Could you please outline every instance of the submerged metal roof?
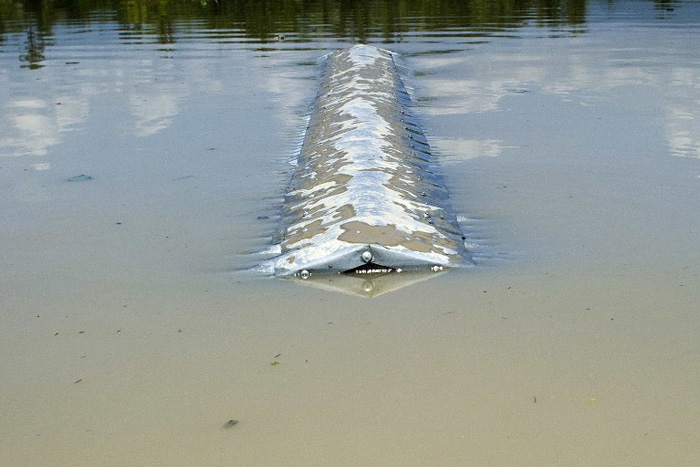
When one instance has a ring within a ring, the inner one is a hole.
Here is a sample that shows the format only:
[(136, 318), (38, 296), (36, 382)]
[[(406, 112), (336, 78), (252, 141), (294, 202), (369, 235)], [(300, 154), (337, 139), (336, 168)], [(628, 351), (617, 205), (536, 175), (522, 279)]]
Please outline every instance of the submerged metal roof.
[(463, 240), (454, 215), (446, 209), (448, 195), (439, 176), (434, 173), (434, 160), (423, 132), (409, 111), (410, 99), (400, 78), (391, 52), (368, 45), (359, 45), (330, 54), (326, 60), (320, 90), (315, 102), (298, 161), (283, 208), (280, 238), (281, 255), (274, 260), (276, 276), (295, 275), (305, 278), (313, 274), (336, 272), (371, 274), (417, 269), (438, 271), (462, 263), (466, 256)]

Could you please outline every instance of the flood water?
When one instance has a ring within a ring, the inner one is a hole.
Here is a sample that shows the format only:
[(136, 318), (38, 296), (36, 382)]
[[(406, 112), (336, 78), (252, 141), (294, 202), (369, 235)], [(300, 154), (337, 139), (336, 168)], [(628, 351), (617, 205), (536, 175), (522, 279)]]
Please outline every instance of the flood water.
[[(685, 1), (365, 1), (181, 2), (3, 2), (0, 7), (0, 465), (5, 466), (391, 466), (700, 466), (700, 3)], [(276, 218), (319, 79), (318, 57), (361, 41), (394, 51), (426, 134), (435, 151), (475, 264), (370, 299), (270, 277), (257, 269), (278, 227)]]

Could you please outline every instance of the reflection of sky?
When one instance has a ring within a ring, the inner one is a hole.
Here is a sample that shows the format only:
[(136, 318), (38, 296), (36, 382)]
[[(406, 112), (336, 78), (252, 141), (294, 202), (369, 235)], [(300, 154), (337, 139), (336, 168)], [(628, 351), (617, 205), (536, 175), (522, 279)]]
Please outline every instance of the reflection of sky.
[(665, 125), (665, 133), (674, 154), (678, 156), (700, 158), (700, 70), (680, 67), (672, 70), (667, 99), (667, 109)]
[[(420, 111), (435, 116), (455, 116), (507, 110), (506, 98), (515, 98), (528, 92), (552, 95), (587, 106), (600, 99), (630, 107), (630, 112), (645, 112), (647, 119), (655, 112), (661, 114), (663, 128), (671, 154), (679, 156), (700, 157), (700, 67), (689, 67), (695, 45), (681, 43), (671, 34), (664, 38), (646, 31), (619, 36), (613, 45), (607, 47), (597, 38), (588, 44), (588, 37), (562, 38), (556, 42), (536, 40), (527, 44), (507, 42), (489, 45), (477, 51), (455, 54), (449, 57), (424, 55), (414, 60), (420, 70), (427, 73), (422, 85), (431, 102)], [(478, 144), (474, 140), (451, 142), (437, 140), (444, 152), (460, 151), (464, 158), (472, 158)], [(491, 156), (500, 152), (494, 148), (494, 140), (480, 143), (482, 155)]]
[(3, 129), (0, 138), (0, 153), (4, 156), (19, 156), (23, 155), (44, 156), (48, 154), (48, 148), (58, 143), (60, 130), (55, 110), (48, 102), (38, 99), (20, 99), (5, 103), (2, 120)]
[[(48, 156), (55, 147), (63, 142), (67, 133), (83, 127), (89, 116), (96, 97), (107, 97), (115, 102), (113, 109), (92, 110), (95, 116), (103, 116), (102, 111), (115, 115), (114, 123), (123, 128), (124, 122), (115, 120), (131, 114), (132, 120), (127, 125), (136, 138), (146, 138), (157, 134), (173, 125), (187, 98), (198, 93), (219, 93), (230, 87), (240, 87), (240, 83), (226, 84), (226, 67), (238, 66), (229, 61), (219, 65), (220, 57), (205, 57), (201, 60), (186, 59), (180, 60), (164, 59), (150, 51), (133, 50), (122, 59), (106, 59), (114, 50), (96, 48), (94, 57), (82, 49), (76, 59), (56, 64), (47, 63), (41, 70), (28, 70), (13, 66), (0, 66), (0, 82), (4, 88), (0, 93), (0, 156)], [(283, 111), (299, 105), (306, 90), (312, 86), (308, 81), (300, 81), (298, 75), (307, 75), (309, 71), (295, 66), (289, 67), (289, 72), (271, 72), (262, 67), (271, 67), (279, 71), (274, 55), (263, 60), (252, 58), (248, 51), (239, 49), (237, 53), (251, 68), (249, 74), (260, 77), (250, 79), (249, 86), (277, 96)], [(61, 53), (67, 57), (72, 57), (71, 50)], [(284, 61), (295, 60), (289, 55), (284, 57)], [(38, 166), (45, 171), (51, 164)], [(235, 111), (235, 101), (230, 105)], [(66, 37), (71, 37), (67, 28)]]
[(137, 136), (142, 137), (150, 136), (157, 133), (171, 125), (174, 117), (178, 114), (177, 98), (176, 95), (157, 88), (150, 92), (141, 94), (132, 94), (129, 98), (129, 102), (132, 113), (135, 119), (134, 126), (135, 132)]
[(81, 96), (58, 95), (54, 99), (44, 98), (17, 98), (4, 103), (4, 109), (2, 119), (4, 129), (0, 131), (0, 155), (7, 156), (46, 156), (49, 152), (49, 148), (60, 142), (62, 133), (85, 121), (88, 115), (88, 101)]
[[(420, 112), (445, 117), (505, 110), (504, 100), (530, 92), (544, 93), (588, 105), (623, 88), (646, 88), (655, 105), (662, 102), (663, 128), (669, 148), (675, 156), (700, 157), (699, 115), (700, 101), (700, 71), (694, 66), (695, 35), (675, 31), (629, 27), (622, 32), (620, 24), (592, 23), (590, 33), (553, 40), (538, 38), (524, 27), (518, 40), (502, 38), (453, 54), (425, 54), (411, 58), (409, 65), (431, 73), (422, 79), (423, 93), (435, 98)], [(190, 97), (199, 93), (218, 93), (232, 84), (226, 82), (225, 65), (216, 63), (226, 59), (220, 49), (199, 42), (192, 50), (182, 43), (170, 54), (175, 59), (162, 59), (156, 44), (144, 48), (130, 48), (116, 39), (118, 31), (106, 29), (99, 38), (93, 32), (88, 39), (81, 39), (68, 27), (61, 27), (42, 70), (21, 69), (15, 64), (16, 57), (0, 56), (0, 142), (0, 156), (46, 156), (63, 141), (67, 133), (83, 127), (91, 113), (94, 96), (119, 96), (115, 115), (131, 115), (127, 126), (135, 137), (146, 138), (161, 133), (172, 125)], [(251, 68), (251, 85), (277, 96), (276, 102), (287, 112), (298, 104), (312, 84), (300, 79), (315, 75), (315, 66), (299, 67), (299, 55), (307, 61), (324, 53), (310, 50), (283, 54), (272, 53), (264, 58), (248, 56), (244, 63)], [(442, 141), (443, 148), (462, 149), (472, 156), (476, 139), (467, 143)], [(493, 138), (479, 143), (483, 155), (499, 154)], [(82, 40), (104, 42), (101, 47), (86, 47)], [(417, 43), (398, 46), (411, 49), (421, 45)], [(241, 52), (240, 45), (232, 44), (231, 48)], [(591, 17), (601, 12), (591, 11)]]
[(666, 136), (673, 151), (673, 155), (700, 158), (700, 122), (697, 115), (700, 102), (696, 100), (695, 102), (685, 103), (678, 103), (677, 107), (670, 109), (666, 124)]
[[(3, 81), (12, 84), (13, 89), (23, 88), (22, 97), (4, 93), (0, 98), (2, 113), (0, 129), (0, 156), (47, 156), (52, 148), (62, 142), (66, 132), (79, 128), (89, 117), (90, 97), (109, 94), (126, 94), (124, 101), (128, 103), (134, 119), (132, 127), (136, 136), (150, 136), (169, 126), (178, 112), (177, 100), (187, 93), (187, 84), (176, 86), (153, 82), (156, 66), (131, 67), (124, 61), (91, 60), (88, 67), (83, 67), (68, 74), (63, 71), (43, 74), (45, 70), (29, 71), (7, 67)], [(29, 84), (21, 82), (37, 73), (42, 73), (40, 79), (35, 79)], [(42, 97), (25, 97), (32, 92)], [(201, 78), (201, 73), (194, 76)]]
[[(61, 143), (66, 132), (76, 129), (88, 119), (90, 105), (89, 97), (109, 93), (126, 94), (124, 101), (128, 102), (133, 118), (133, 130), (136, 136), (150, 136), (168, 127), (178, 112), (177, 100), (187, 93), (187, 85), (171, 86), (165, 84), (144, 82), (144, 78), (154, 74), (154, 67), (140, 67), (136, 69), (127, 66), (119, 67), (120, 62), (98, 61), (99, 66), (78, 72), (72, 81), (68, 80), (61, 74), (45, 76), (45, 81), (33, 83), (32, 90), (45, 96), (40, 98), (25, 98), (9, 96), (5, 102), (0, 102), (3, 108), (3, 124), (0, 130), (0, 153), (4, 156), (46, 156), (51, 152), (51, 148)], [(17, 70), (18, 75), (24, 70)]]
[(478, 157), (496, 157), (500, 155), (503, 148), (503, 142), (499, 140), (482, 140), (458, 138), (431, 138), (430, 143), (437, 151), (441, 153), (440, 161), (442, 165), (446, 165), (472, 159)]

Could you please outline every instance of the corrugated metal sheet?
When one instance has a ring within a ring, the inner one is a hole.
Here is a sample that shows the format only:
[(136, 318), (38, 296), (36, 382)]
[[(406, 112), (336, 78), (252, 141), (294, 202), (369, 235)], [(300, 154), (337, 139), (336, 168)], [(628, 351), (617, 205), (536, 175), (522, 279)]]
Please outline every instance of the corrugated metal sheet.
[(462, 264), (466, 257), (463, 240), (453, 214), (446, 209), (448, 195), (439, 176), (434, 173), (434, 160), (424, 134), (410, 112), (410, 99), (398, 74), (392, 53), (372, 46), (358, 45), (327, 56), (320, 91), (316, 99), (291, 185), (283, 207), (280, 239), (281, 255), (274, 260), (276, 276), (295, 275), (305, 278), (315, 274), (345, 272), (356, 274), (374, 274), (414, 269), (437, 270)]

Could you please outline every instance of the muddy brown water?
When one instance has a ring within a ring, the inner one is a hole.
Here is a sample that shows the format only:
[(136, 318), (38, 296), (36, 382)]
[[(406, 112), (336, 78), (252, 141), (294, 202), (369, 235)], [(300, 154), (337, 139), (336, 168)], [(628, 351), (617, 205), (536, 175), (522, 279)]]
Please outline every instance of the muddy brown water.
[[(700, 464), (700, 62), (697, 46), (700, 11), (697, 2), (617, 2), (588, 2), (567, 17), (537, 7), (479, 21), (460, 16), (421, 17), (409, 9), (393, 24), (339, 31), (331, 18), (314, 29), (312, 11), (295, 28), (263, 31), (253, 22), (222, 27), (196, 12), (174, 18), (166, 35), (155, 26), (101, 10), (79, 21), (57, 14), (51, 30), (42, 30), (27, 13), (3, 21), (0, 66), (0, 466), (222, 465), (691, 466)], [(277, 209), (292, 169), (289, 162), (302, 137), (307, 109), (317, 89), (317, 57), (360, 39), (400, 53), (402, 70), (430, 144), (438, 152), (453, 210), (458, 214), (476, 263), (368, 300), (250, 272), (275, 233)]]

